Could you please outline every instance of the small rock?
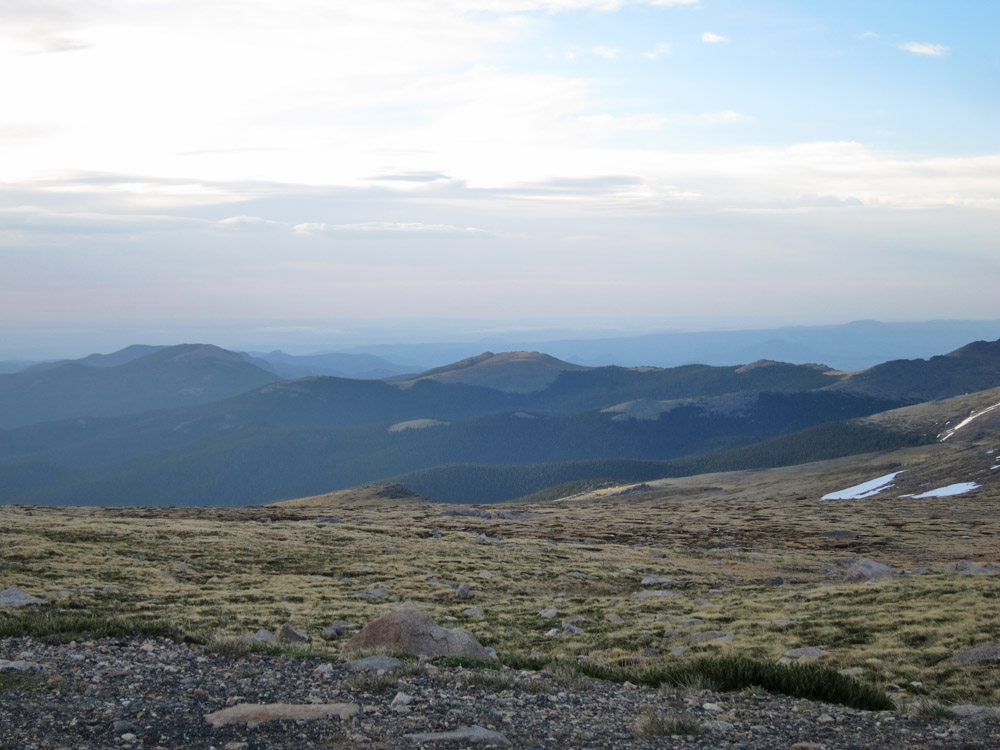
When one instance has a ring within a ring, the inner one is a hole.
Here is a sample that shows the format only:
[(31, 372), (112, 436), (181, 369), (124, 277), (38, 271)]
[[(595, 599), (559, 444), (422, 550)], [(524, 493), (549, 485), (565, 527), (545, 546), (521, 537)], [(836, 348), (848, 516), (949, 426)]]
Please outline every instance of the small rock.
[(553, 637), (558, 635), (560, 631), (556, 628), (553, 628), (549, 630), (544, 634), (546, 637)]
[(15, 660), (6, 660), (0, 659), (0, 672), (26, 672), (34, 670), (39, 670), (43, 669), (41, 664), (31, 661), (21, 659)]
[(482, 617), (484, 614), (484, 610), (480, 608), (476, 607), (471, 607), (462, 611), (462, 614), (468, 617)]
[(704, 624), (703, 620), (699, 618), (686, 618), (688, 619), (681, 620), (678, 624), (684, 627), (691, 627), (698, 626)]
[(464, 726), (449, 732), (407, 734), (406, 737), (419, 744), (431, 742), (460, 743), (469, 743), (507, 746), (511, 744), (502, 733), (486, 729), (479, 726), (468, 727)]
[(47, 601), (28, 594), (17, 586), (12, 586), (0, 592), (0, 607), (9, 607), (9, 608), (33, 605), (47, 605)]
[(354, 703), (298, 704), (275, 703), (273, 704), (240, 704), (204, 715), (205, 720), (214, 727), (220, 727), (232, 724), (240, 724), (255, 725), (274, 720), (287, 720), (298, 721), (320, 719), (332, 716), (348, 719), (358, 714), (360, 707)]
[(353, 660), (347, 663), (347, 668), (353, 671), (366, 672), (374, 672), (381, 671), (390, 672), (403, 667), (403, 662), (394, 657), (386, 655), (377, 654), (370, 656)]
[(548, 608), (541, 610), (538, 614), (538, 616), (544, 619), (550, 619), (556, 617), (558, 614), (558, 610), (554, 608)]
[(659, 589), (661, 590), (643, 590), (632, 593), (632, 599), (663, 598), (676, 597), (679, 596), (678, 591)]
[(608, 622), (615, 624), (622, 624), (626, 621), (617, 613), (612, 612), (604, 615), (604, 619)]
[(792, 662), (801, 663), (806, 663), (815, 661), (828, 655), (829, 652), (817, 647), (809, 646), (804, 646), (786, 651), (783, 658), (778, 663), (788, 663)]
[(399, 706), (405, 706), (410, 704), (413, 700), (413, 696), (401, 691), (395, 696), (390, 705), (394, 707)]
[(454, 594), (456, 598), (461, 599), (467, 599), (472, 596), (469, 584), (464, 582), (459, 585)]
[(736, 727), (734, 725), (728, 722), (717, 720), (713, 721), (707, 722), (702, 726), (707, 730), (718, 733), (724, 733), (733, 731)]
[(313, 675), (324, 679), (328, 679), (332, 677), (334, 673), (334, 667), (329, 663), (324, 663), (315, 668), (312, 672)]
[(303, 632), (298, 630), (290, 623), (286, 622), (281, 628), (277, 637), (279, 641), (291, 643), (305, 643), (310, 641), (309, 636)]
[(649, 575), (641, 579), (640, 584), (643, 585), (670, 585), (674, 583), (674, 579), (667, 577)]
[(341, 620), (333, 622), (329, 627), (323, 629), (322, 633), (323, 637), (328, 639), (330, 638), (341, 637), (346, 634), (346, 631), (349, 626), (348, 622)]
[(707, 642), (728, 643), (732, 642), (733, 638), (733, 634), (728, 634), (722, 631), (711, 630), (691, 634), (690, 643), (692, 646)]
[(259, 629), (251, 638), (251, 640), (262, 643), (272, 644), (277, 643), (277, 638), (266, 629)]

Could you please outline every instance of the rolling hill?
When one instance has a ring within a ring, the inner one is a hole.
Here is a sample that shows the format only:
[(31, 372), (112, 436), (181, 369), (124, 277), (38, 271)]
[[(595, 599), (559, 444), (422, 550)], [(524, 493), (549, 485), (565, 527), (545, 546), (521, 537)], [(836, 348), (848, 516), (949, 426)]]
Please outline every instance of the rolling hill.
[(130, 347), (113, 355), (93, 355), (78, 361), (71, 361), (0, 376), (0, 428), (10, 428), (69, 418), (116, 416), (218, 401), (278, 380), (278, 376), (250, 364), (238, 355), (211, 345), (186, 344), (168, 347)]

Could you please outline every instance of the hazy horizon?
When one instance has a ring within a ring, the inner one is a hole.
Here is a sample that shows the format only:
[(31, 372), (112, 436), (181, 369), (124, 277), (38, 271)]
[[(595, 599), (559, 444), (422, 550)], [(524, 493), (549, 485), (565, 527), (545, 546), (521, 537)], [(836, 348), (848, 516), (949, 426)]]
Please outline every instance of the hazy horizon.
[(519, 345), (560, 341), (614, 339), (661, 333), (713, 333), (808, 328), (831, 328), (865, 322), (910, 324), (963, 323), (995, 324), (1000, 337), (1000, 320), (958, 320), (888, 321), (856, 320), (805, 322), (733, 319), (670, 321), (655, 319), (593, 319), (487, 320), (434, 320), (422, 319), (250, 322), (193, 321), (182, 324), (163, 322), (109, 322), (102, 326), (89, 323), (19, 329), (0, 326), (0, 361), (74, 359), (96, 353), (107, 354), (135, 344), (155, 345), (210, 344), (234, 351), (265, 352), (280, 350), (295, 356), (396, 346), (478, 343), (495, 346), (508, 342)]

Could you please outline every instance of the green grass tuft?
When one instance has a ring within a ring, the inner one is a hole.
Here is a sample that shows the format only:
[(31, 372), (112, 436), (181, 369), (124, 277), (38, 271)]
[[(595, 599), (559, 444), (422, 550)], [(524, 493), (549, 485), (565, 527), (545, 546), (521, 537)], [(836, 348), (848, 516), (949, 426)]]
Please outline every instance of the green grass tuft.
[(654, 710), (647, 710), (641, 714), (635, 725), (635, 730), (637, 734), (645, 736), (687, 736), (700, 734), (702, 730), (701, 726), (696, 720), (686, 717), (674, 715)]
[(576, 666), (583, 673), (595, 678), (618, 682), (630, 681), (634, 683), (655, 687), (670, 685), (686, 688), (696, 685), (711, 685), (719, 691), (737, 691), (754, 686), (775, 693), (867, 710), (895, 710), (896, 706), (886, 695), (873, 687), (841, 674), (833, 669), (812, 664), (779, 665), (775, 662), (757, 661), (744, 656), (707, 657), (678, 665), (639, 668), (615, 667), (592, 662), (582, 662)]

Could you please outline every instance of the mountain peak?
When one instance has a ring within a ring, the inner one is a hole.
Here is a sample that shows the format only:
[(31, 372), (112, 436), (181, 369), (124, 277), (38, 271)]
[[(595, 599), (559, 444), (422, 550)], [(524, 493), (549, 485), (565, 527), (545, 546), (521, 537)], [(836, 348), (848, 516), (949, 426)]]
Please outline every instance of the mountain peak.
[(559, 374), (565, 371), (593, 369), (563, 361), (541, 352), (514, 351), (499, 353), (487, 352), (412, 376), (395, 379), (390, 381), (401, 387), (407, 388), (420, 381), (431, 380), (446, 383), (459, 383), (494, 389), (510, 393), (525, 393), (543, 390), (558, 378)]

